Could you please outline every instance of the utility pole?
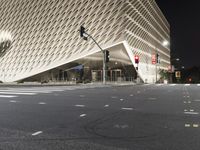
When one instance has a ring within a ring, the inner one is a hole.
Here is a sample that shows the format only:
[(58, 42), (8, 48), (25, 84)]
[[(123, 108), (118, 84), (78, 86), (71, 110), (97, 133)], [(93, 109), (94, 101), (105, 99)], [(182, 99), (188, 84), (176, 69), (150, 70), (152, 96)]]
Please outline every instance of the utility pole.
[(103, 84), (106, 84), (106, 71), (107, 63), (109, 60), (109, 51), (105, 50), (104, 51), (101, 47), (93, 37), (85, 31), (85, 29), (82, 25), (80, 28), (80, 36), (83, 37), (84, 40), (87, 40), (88, 38), (88, 37), (92, 39), (94, 42), (99, 48), (103, 54)]

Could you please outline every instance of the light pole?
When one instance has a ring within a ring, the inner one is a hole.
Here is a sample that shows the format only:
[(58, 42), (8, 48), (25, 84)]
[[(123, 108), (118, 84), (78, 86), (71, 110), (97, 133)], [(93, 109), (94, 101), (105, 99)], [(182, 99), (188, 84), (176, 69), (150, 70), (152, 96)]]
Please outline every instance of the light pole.
[[(156, 80), (155, 83), (157, 83), (157, 81), (158, 75), (157, 74), (158, 74), (157, 69), (158, 64), (160, 64), (160, 55), (158, 53), (157, 47), (155, 47), (156, 53), (156, 62), (155, 66), (156, 70), (155, 68), (156, 72)], [(169, 44), (170, 43), (166, 40), (165, 39), (162, 43), (162, 46), (167, 47)]]

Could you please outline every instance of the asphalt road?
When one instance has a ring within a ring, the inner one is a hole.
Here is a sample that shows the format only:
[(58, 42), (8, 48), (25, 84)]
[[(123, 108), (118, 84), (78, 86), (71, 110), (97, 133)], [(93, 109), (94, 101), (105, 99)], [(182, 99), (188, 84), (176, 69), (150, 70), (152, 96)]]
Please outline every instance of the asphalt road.
[(159, 85), (137, 85), (113, 87), (109, 86), (99, 88), (94, 86), (79, 86), (67, 87), (63, 86), (39, 87), (33, 87), (29, 86), (23, 87), (0, 87), (0, 150), (200, 150), (200, 85), (174, 85), (176, 84), (167, 85), (157, 84)]

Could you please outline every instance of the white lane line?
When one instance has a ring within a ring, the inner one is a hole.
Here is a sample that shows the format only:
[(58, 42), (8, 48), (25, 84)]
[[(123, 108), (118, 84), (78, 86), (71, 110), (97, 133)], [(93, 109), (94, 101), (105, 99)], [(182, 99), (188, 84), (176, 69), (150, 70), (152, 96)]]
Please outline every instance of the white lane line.
[(74, 105), (77, 107), (85, 107), (85, 105)]
[(132, 108), (122, 108), (122, 110), (129, 110), (129, 111), (134, 109)]
[(147, 98), (150, 100), (156, 100), (158, 98)]
[(8, 102), (14, 103), (17, 103), (17, 101), (12, 100)]
[(185, 124), (185, 128), (186, 126), (187, 128), (192, 126), (189, 124)]
[(187, 108), (186, 110), (185, 108), (184, 112), (188, 112)]
[(197, 84), (197, 86), (200, 86), (200, 84)]
[(15, 92), (19, 93), (17, 92), (22, 93), (22, 92), (25, 93), (31, 93), (29, 92), (34, 93), (52, 93), (52, 91), (42, 91), (28, 90), (0, 90), (0, 92)]
[(114, 99), (118, 98), (115, 96), (110, 97), (113, 99)]
[(192, 109), (190, 109), (190, 112), (194, 112), (194, 110)]
[(170, 84), (170, 86), (176, 86), (176, 84)]
[(9, 95), (0, 95), (1, 98), (12, 98), (17, 97), (19, 96)]
[(105, 108), (110, 106), (108, 104), (104, 106)]
[(130, 93), (130, 97), (133, 97), (135, 95), (131, 94)]
[(197, 124), (193, 124), (192, 127), (195, 128), (199, 128), (199, 125)]
[(47, 103), (43, 102), (40, 102), (37, 104), (41, 105), (45, 105)]
[(184, 112), (184, 114), (196, 115), (200, 114), (197, 112)]
[(38, 93), (28, 93), (14, 92), (0, 92), (0, 94), (8, 94), (21, 95), (36, 95)]
[(120, 99), (120, 101), (124, 101), (124, 99)]
[(81, 114), (80, 117), (85, 117), (87, 115), (85, 114)]
[(142, 91), (137, 91), (138, 94), (142, 93), (140, 92)]
[(40, 131), (33, 133), (32, 136), (36, 136), (43, 133), (42, 131)]
[(80, 95), (81, 98), (82, 96), (82, 98), (86, 96), (84, 95)]
[(190, 84), (186, 84), (183, 86), (190, 86)]

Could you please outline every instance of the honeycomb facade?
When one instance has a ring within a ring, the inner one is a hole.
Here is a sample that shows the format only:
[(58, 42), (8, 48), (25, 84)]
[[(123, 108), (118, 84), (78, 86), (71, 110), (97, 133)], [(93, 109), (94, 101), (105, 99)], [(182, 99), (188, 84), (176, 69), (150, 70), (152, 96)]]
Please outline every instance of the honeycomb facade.
[[(79, 29), (81, 25), (85, 26), (87, 30), (97, 41), (104, 49), (111, 49), (121, 45), (119, 49), (125, 51), (131, 64), (135, 67), (133, 56), (140, 55), (139, 74), (142, 79), (147, 82), (151, 82), (155, 81), (155, 65), (152, 65), (151, 60), (152, 54), (156, 53), (160, 53), (161, 63), (158, 68), (167, 69), (170, 63), (170, 51), (169, 47), (164, 47), (161, 43), (165, 40), (170, 41), (170, 32), (168, 23), (154, 0), (67, 0), (12, 0), (0, 0), (0, 31), (10, 32), (12, 39), (12, 44), (11, 46), (0, 59), (0, 80), (4, 82), (10, 82), (22, 80), (43, 73), (71, 62), (80, 60), (85, 58), (89, 58), (100, 51), (92, 40), (84, 41), (79, 35)], [(118, 60), (120, 60), (120, 56), (122, 56), (121, 60), (123, 61), (124, 57), (118, 52)], [(111, 60), (115, 61), (114, 54), (112, 59)]]

